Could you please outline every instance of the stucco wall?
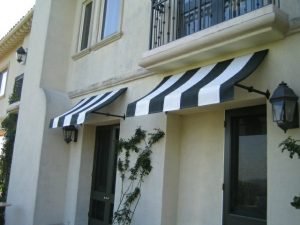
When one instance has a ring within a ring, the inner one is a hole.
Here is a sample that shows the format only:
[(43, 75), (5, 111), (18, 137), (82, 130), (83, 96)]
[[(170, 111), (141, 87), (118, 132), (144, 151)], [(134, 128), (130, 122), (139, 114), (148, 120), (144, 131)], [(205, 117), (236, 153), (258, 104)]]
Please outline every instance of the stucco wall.
[[(290, 225), (298, 225), (300, 220), (300, 212), (289, 205), (295, 195), (300, 195), (300, 179), (298, 171), (300, 170), (300, 161), (298, 158), (292, 159), (289, 158), (287, 152), (282, 153), (278, 146), (279, 143), (289, 136), (290, 136), (298, 140), (300, 139), (300, 128), (288, 130), (286, 134), (272, 121), (271, 108), (270, 104), (268, 104), (268, 170), (268, 224), (273, 225), (281, 225), (286, 223), (287, 220)], [(268, 57), (267, 68), (263, 73), (269, 75), (264, 84), (269, 84), (271, 90), (274, 90), (281, 81), (285, 81), (294, 91), (300, 97), (299, 60), (300, 56), (299, 45), (300, 37), (299, 33), (294, 35), (290, 36), (283, 42), (276, 43), (270, 47), (272, 48)]]
[[(163, 189), (165, 150), (165, 139), (163, 139), (154, 145), (153, 144), (152, 164), (153, 168), (150, 175), (146, 179), (142, 186), (141, 191), (142, 195), (135, 214), (133, 224), (136, 225), (142, 224), (145, 225), (158, 225), (162, 224), (161, 221)], [(166, 130), (166, 116), (163, 114), (150, 115), (148, 118), (142, 117), (131, 119), (130, 118), (120, 122), (120, 138), (128, 138), (132, 136), (137, 128), (140, 127), (148, 132), (154, 131), (152, 129), (158, 128), (164, 131)], [(120, 198), (121, 182), (118, 173), (117, 175), (116, 190), (115, 201), (115, 205), (118, 205), (118, 201)]]
[(181, 123), (182, 123), (180, 115), (170, 115), (170, 113), (167, 117), (167, 126), (165, 138), (166, 144), (165, 148), (164, 171), (163, 189), (162, 208), (162, 220), (161, 224), (168, 225), (172, 225), (177, 224), (177, 219), (178, 197), (179, 176), (180, 162), (180, 153), (181, 137), (182, 133), (181, 128), (182, 130)]
[(213, 225), (222, 223), (222, 197), (223, 171), (224, 165), (223, 160), (224, 138), (224, 129), (223, 125), (224, 117), (224, 111), (213, 111), (215, 112), (200, 113), (195, 115), (183, 116), (182, 121), (180, 159), (180, 163), (178, 201), (178, 214), (177, 225), (186, 225), (184, 224), (194, 225), (198, 224)]

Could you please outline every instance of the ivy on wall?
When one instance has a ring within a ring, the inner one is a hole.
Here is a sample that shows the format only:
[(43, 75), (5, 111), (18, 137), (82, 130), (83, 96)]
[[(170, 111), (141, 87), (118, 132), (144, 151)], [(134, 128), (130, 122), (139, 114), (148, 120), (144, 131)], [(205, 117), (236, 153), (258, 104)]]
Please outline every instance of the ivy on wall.
[[(296, 143), (300, 142), (300, 140), (296, 140), (290, 137), (289, 137), (281, 143), (279, 145), (280, 149), (281, 147), (282, 152), (287, 151), (289, 152), (289, 157), (292, 158), (296, 155), (297, 155), (300, 160), (300, 145)], [(292, 200), (291, 205), (297, 209), (300, 209), (300, 196), (296, 196), (293, 198), (293, 202)]]
[[(1, 126), (5, 133), (3, 146), (1, 150), (0, 159), (0, 201), (2, 202), (6, 202), (8, 186), (10, 173), (11, 164), (13, 152), (14, 142), (15, 138), (18, 115), (19, 114), (15, 114), (9, 113), (6, 118), (2, 121)], [(4, 212), (5, 208), (1, 208), (0, 215), (0, 224), (4, 224)]]
[(119, 156), (118, 165), (118, 169), (122, 183), (119, 204), (113, 218), (113, 224), (126, 225), (131, 225), (133, 217), (138, 204), (141, 197), (141, 188), (144, 181), (145, 177), (149, 175), (152, 169), (151, 159), (152, 149), (152, 145), (158, 142), (162, 138), (164, 137), (165, 133), (159, 129), (155, 129), (153, 133), (148, 133), (140, 128), (137, 128), (134, 135), (127, 140), (121, 139), (119, 140), (118, 149)]

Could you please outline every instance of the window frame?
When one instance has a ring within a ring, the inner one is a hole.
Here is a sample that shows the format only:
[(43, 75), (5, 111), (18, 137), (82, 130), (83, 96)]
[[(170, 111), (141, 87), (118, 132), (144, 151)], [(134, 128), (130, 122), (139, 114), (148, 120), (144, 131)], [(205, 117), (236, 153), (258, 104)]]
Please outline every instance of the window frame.
[[(94, 19), (94, 15), (95, 1), (91, 0), (85, 0), (81, 5), (81, 13), (79, 26), (80, 26), (79, 30), (79, 34), (77, 48), (77, 52), (81, 52), (87, 49), (91, 46), (92, 35), (93, 23)], [(92, 4), (89, 27), (88, 35), (87, 39), (87, 43), (86, 47), (82, 48), (83, 38), (83, 34), (85, 22), (86, 7), (91, 3)]]
[(114, 1), (118, 1), (119, 5), (119, 9), (118, 16), (120, 16), (116, 19), (118, 20), (116, 26), (116, 31), (112, 33), (108, 34), (105, 36), (104, 37), (105, 32), (106, 22), (108, 18), (107, 13), (107, 7), (108, 1), (112, 1), (110, 0), (103, 0), (103, 11), (101, 24), (101, 34), (99, 31), (99, 33), (101, 40), (105, 39), (116, 34), (117, 33), (119, 33), (120, 29), (120, 25), (121, 19), (120, 21), (121, 16), (121, 12), (122, 2), (121, 0), (116, 0)]
[(106, 5), (108, 0), (100, 0), (100, 11), (99, 16), (97, 19), (97, 27), (98, 31), (96, 41), (97, 39), (97, 43), (100, 43), (115, 36), (120, 36), (122, 24), (123, 13), (124, 1), (120, 0), (118, 0), (119, 2), (119, 15), (117, 28), (115, 32), (106, 36), (103, 36), (105, 26), (106, 18)]
[[(102, 29), (105, 22), (105, 0), (84, 0), (79, 3), (77, 10), (78, 15), (77, 28), (78, 26), (77, 33), (77, 37), (74, 48), (74, 54), (72, 57), (73, 60), (76, 60), (83, 57), (83, 56), (88, 55), (91, 51), (95, 51), (111, 43), (116, 41), (121, 38), (122, 34), (121, 29), (122, 25), (123, 15), (124, 1), (119, 0), (119, 13), (118, 24), (115, 32), (109, 35), (102, 38)], [(89, 32), (88, 43), (87, 48), (81, 49), (83, 26), (84, 24), (85, 6), (91, 2), (93, 2), (91, 15)]]
[(2, 75), (1, 77), (0, 92), (0, 97), (1, 97), (5, 96), (6, 84), (7, 83), (8, 69), (5, 69), (1, 71), (0, 74)]
[[(223, 225), (234, 225), (238, 224), (253, 225), (267, 225), (267, 217), (265, 220), (252, 217), (249, 217), (231, 213), (231, 195), (232, 189), (231, 185), (233, 181), (235, 175), (233, 174), (237, 172), (237, 168), (233, 168), (236, 170), (232, 171), (232, 167), (236, 167), (238, 165), (232, 165), (232, 161), (235, 156), (236, 158), (234, 151), (236, 151), (236, 146), (232, 146), (235, 144), (233, 140), (234, 131), (232, 129), (232, 120), (240, 117), (257, 116), (265, 116), (267, 119), (266, 110), (266, 105), (260, 105), (258, 106), (254, 106), (229, 110), (225, 111), (225, 141), (224, 164), (224, 168), (223, 207)], [(267, 130), (266, 133), (267, 136)]]
[(24, 73), (20, 75), (19, 75), (16, 77), (15, 78), (13, 89), (13, 93), (14, 93), (16, 99), (14, 99), (15, 101), (11, 103), (19, 102), (21, 99), (23, 85), (24, 79)]

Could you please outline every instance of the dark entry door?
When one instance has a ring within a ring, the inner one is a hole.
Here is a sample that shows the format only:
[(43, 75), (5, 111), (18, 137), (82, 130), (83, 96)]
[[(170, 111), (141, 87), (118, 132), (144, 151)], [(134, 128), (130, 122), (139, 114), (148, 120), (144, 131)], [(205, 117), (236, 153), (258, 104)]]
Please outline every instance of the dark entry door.
[(100, 126), (102, 127), (97, 127), (96, 132), (95, 150), (94, 157), (94, 162), (92, 178), (92, 184), (90, 204), (89, 219), (89, 225), (107, 225), (112, 224), (114, 197), (115, 189), (116, 167), (117, 152), (116, 149), (116, 143), (119, 138), (119, 126)]
[(224, 225), (266, 225), (267, 197), (267, 156), (266, 152), (267, 144), (267, 139), (266, 112), (265, 105), (261, 106), (251, 107), (226, 111), (226, 123), (225, 172), (224, 207)]

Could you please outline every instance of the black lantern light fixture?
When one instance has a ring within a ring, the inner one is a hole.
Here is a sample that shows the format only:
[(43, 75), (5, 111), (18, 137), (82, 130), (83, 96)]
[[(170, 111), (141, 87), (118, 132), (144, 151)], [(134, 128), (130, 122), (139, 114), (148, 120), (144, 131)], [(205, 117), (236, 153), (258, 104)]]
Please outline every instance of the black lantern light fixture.
[(273, 121), (277, 123), (278, 126), (286, 132), (286, 130), (293, 128), (298, 128), (299, 126), (298, 100), (298, 97), (291, 88), (288, 87), (286, 83), (282, 82), (281, 82), (274, 92), (270, 99), (272, 106), (273, 117)]
[(72, 126), (63, 127), (63, 131), (64, 141), (69, 144), (71, 141), (76, 142), (77, 142), (78, 133), (78, 129), (73, 125), (70, 125)]
[(26, 59), (27, 55), (27, 53), (25, 49), (21, 46), (22, 47), (20, 47), (16, 50), (16, 54), (17, 62), (25, 64)]

